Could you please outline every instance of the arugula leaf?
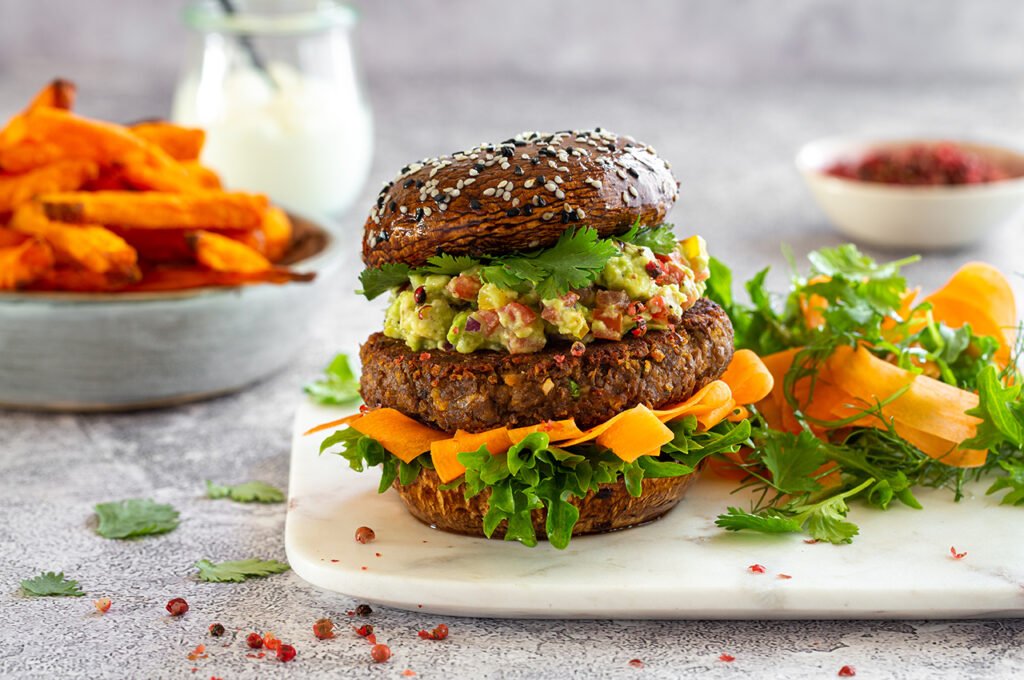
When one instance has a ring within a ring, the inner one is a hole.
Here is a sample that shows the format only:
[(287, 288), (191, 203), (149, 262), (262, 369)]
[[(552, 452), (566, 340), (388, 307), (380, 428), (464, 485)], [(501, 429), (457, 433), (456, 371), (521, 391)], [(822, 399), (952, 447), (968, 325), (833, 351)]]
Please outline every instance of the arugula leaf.
[(179, 525), (179, 513), (170, 505), (156, 503), (149, 499), (129, 499), (116, 502), (97, 504), (94, 509), (98, 519), (97, 533), (105, 538), (116, 539), (128, 539), (171, 532)]
[(401, 263), (388, 263), (376, 268), (364, 269), (359, 276), (362, 288), (356, 292), (371, 300), (392, 289), (407, 283), (411, 270), (409, 266)]
[(207, 497), (211, 499), (219, 499), (228, 498), (237, 502), (246, 503), (256, 502), (263, 503), (279, 503), (285, 500), (284, 493), (277, 488), (262, 481), (252, 481), (236, 485), (218, 485), (209, 480), (206, 480)]
[(282, 573), (290, 569), (289, 565), (275, 560), (250, 559), (215, 563), (205, 559), (197, 561), (195, 566), (199, 569), (198, 577), (201, 581), (210, 582), (241, 582), (254, 577), (264, 577), (269, 575)]
[(673, 231), (672, 225), (666, 224), (645, 228), (640, 228), (639, 217), (629, 231), (617, 237), (620, 241), (642, 247), (647, 247), (655, 253), (667, 255), (675, 251), (678, 246), (678, 241)]
[(1005, 495), (1001, 501), (1002, 505), (1024, 505), (1024, 464), (1007, 462), (1000, 460), (999, 464), (1007, 474), (996, 479), (986, 492), (987, 496), (1009, 488), (1010, 492)]
[(86, 595), (80, 588), (78, 581), (66, 578), (63, 572), (58, 573), (50, 572), (43, 572), (38, 576), (20, 581), (21, 590), (28, 596), (63, 596), (78, 597)]
[(1022, 384), (1005, 387), (1001, 383), (997, 369), (992, 364), (983, 369), (978, 378), (979, 398), (979, 406), (966, 412), (982, 419), (982, 423), (978, 425), (975, 437), (962, 443), (963, 448), (991, 449), (1005, 442), (1018, 449), (1024, 449), (1024, 404), (1021, 400)]
[(343, 405), (360, 400), (359, 387), (359, 382), (350, 366), (348, 358), (344, 353), (339, 353), (332, 360), (325, 370), (324, 377), (304, 386), (304, 390), (315, 402), (326, 405)]

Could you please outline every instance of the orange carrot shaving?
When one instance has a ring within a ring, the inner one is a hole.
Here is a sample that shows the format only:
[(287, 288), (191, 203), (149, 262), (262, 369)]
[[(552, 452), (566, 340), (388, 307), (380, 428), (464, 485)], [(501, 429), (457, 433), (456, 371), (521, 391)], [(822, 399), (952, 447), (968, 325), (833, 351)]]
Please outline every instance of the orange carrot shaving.
[(595, 437), (596, 443), (610, 450), (625, 462), (632, 462), (643, 455), (657, 455), (663, 445), (671, 441), (674, 437), (673, 431), (663, 424), (657, 415), (645, 406), (641, 404), (620, 415), (614, 424)]
[(548, 434), (550, 442), (558, 442), (577, 437), (583, 434), (573, 419), (557, 421), (548, 421), (534, 425), (507, 430), (512, 443), (518, 443), (531, 433), (542, 432)]
[(492, 430), (475, 434), (462, 431), (457, 432), (455, 437), (436, 440), (430, 444), (431, 458), (436, 471), (442, 482), (446, 483), (455, 479), (465, 473), (466, 468), (457, 458), (459, 453), (475, 452), (485, 445), (493, 456), (507, 451), (513, 443), (511, 439), (507, 428), (502, 427)]
[(432, 443), (446, 438), (450, 435), (426, 426), (394, 409), (382, 408), (369, 411), (362, 416), (349, 422), (349, 426), (361, 433), (376, 440), (388, 451), (406, 463), (410, 463), (421, 454), (431, 449)]
[(955, 328), (969, 323), (977, 335), (990, 335), (1000, 340), (1001, 346), (995, 357), (1003, 366), (1009, 362), (1016, 338), (1017, 310), (1013, 292), (1008, 281), (997, 269), (988, 264), (973, 262), (962, 266), (942, 288), (924, 299), (933, 305), (933, 317)]
[(775, 381), (772, 373), (756, 353), (745, 349), (741, 349), (736, 351), (729, 365), (720, 379), (730, 387), (732, 397), (736, 404), (745, 405), (757, 403), (771, 392)]
[(339, 419), (323, 423), (313, 427), (303, 433), (303, 436), (306, 436), (329, 429), (338, 427), (342, 425), (347, 425), (356, 420), (364, 416), (362, 413), (357, 413)]

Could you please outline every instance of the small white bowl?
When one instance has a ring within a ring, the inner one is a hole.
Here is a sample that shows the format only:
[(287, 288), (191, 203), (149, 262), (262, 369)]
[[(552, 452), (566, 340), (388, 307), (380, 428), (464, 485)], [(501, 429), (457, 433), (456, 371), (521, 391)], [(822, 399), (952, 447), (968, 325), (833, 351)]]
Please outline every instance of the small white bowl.
[(978, 241), (996, 227), (1013, 217), (1024, 202), (1024, 154), (1001, 146), (950, 140), (962, 149), (975, 153), (1008, 172), (1012, 178), (981, 184), (949, 186), (904, 186), (869, 182), (832, 176), (826, 171), (839, 162), (857, 161), (873, 151), (939, 143), (933, 139), (870, 140), (838, 137), (817, 140), (804, 145), (797, 154), (795, 163), (821, 208), (840, 231), (851, 238), (874, 246), (927, 250), (950, 249), (965, 246)]
[(336, 232), (292, 215), (297, 239), (286, 261), (298, 270), (318, 273), (312, 283), (264, 284), (227, 288), (210, 288), (164, 293), (0, 293), (0, 408), (60, 411), (111, 411), (167, 406), (216, 396), (241, 389), (283, 368), (304, 344), (309, 319), (320, 310), (319, 303), (332, 275), (339, 268), (341, 243)]

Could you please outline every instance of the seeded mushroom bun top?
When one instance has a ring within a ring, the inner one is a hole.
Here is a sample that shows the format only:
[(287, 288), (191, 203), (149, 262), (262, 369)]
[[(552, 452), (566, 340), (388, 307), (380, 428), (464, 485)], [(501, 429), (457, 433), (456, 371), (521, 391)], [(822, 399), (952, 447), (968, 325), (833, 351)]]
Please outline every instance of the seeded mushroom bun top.
[(548, 133), (528, 132), (495, 144), (489, 144), (408, 165), (382, 189), (364, 227), (363, 260), (371, 269), (395, 262), (418, 268), (438, 253), (476, 257), (552, 247), (573, 222), (595, 228), (603, 238), (626, 232), (638, 221), (643, 227), (661, 223), (677, 198), (679, 186), (667, 161), (660, 158), (652, 147), (598, 128), (591, 130)]

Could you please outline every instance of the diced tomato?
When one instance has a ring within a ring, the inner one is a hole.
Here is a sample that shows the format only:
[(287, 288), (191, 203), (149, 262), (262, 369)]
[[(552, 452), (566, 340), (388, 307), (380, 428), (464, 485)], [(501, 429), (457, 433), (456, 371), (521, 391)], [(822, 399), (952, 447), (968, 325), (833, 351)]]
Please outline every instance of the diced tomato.
[(678, 284), (687, 278), (688, 271), (673, 259), (669, 258), (662, 263), (663, 274), (656, 279), (657, 285), (665, 285)]
[(448, 290), (454, 297), (465, 300), (475, 300), (482, 285), (480, 279), (474, 275), (461, 274), (450, 281), (447, 286)]
[(656, 295), (647, 302), (647, 310), (653, 318), (661, 317), (665, 315), (668, 309), (663, 297), (659, 295)]
[(510, 302), (500, 309), (498, 313), (503, 325), (507, 328), (512, 329), (522, 328), (531, 324), (536, 320), (537, 315), (533, 310), (526, 306), (516, 302)]

